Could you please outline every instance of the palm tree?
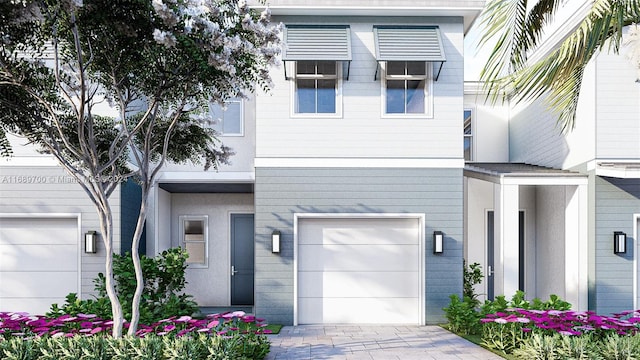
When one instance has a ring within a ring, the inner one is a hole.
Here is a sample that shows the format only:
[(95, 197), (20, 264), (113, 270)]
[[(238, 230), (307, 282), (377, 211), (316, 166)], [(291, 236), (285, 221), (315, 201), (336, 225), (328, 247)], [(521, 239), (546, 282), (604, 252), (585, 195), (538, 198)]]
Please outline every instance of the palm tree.
[(504, 95), (516, 102), (535, 100), (548, 93), (545, 99), (550, 109), (558, 114), (558, 124), (564, 132), (572, 129), (575, 125), (575, 116), (584, 70), (589, 61), (600, 51), (619, 51), (622, 40), (623, 28), (640, 22), (640, 0), (584, 0), (592, 3), (590, 9), (575, 29), (553, 50), (542, 58), (534, 62), (528, 61), (527, 56), (537, 48), (542, 42), (543, 31), (553, 20), (558, 11), (567, 1), (563, 0), (539, 0), (531, 7), (531, 1), (523, 0), (489, 0), (480, 20), (486, 31), (480, 41), (481, 46), (498, 39), (481, 73), (481, 80), (485, 82), (490, 98), (495, 100)]

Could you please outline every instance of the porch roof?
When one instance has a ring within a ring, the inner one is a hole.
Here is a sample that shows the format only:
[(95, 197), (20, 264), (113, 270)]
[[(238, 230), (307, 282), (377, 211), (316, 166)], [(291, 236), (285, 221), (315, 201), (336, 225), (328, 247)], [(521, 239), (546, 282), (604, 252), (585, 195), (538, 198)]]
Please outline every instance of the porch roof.
[(464, 169), (464, 176), (478, 179), (495, 183), (506, 184), (533, 185), (577, 185), (586, 184), (587, 180), (587, 176), (578, 172), (547, 167), (523, 163), (482, 163), (475, 162), (471, 163), (466, 163)]
[(173, 183), (159, 183), (160, 188), (171, 193), (254, 193), (254, 183), (230, 183), (208, 182), (175, 182)]

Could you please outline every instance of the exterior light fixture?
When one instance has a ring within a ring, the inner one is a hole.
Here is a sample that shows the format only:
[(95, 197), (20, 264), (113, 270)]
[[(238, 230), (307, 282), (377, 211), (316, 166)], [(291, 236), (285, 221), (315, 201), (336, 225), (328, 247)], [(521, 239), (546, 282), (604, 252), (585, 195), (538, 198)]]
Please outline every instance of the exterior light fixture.
[(614, 232), (613, 243), (614, 254), (625, 254), (627, 250), (626, 243), (626, 233), (620, 231), (616, 231)]
[(280, 253), (280, 241), (281, 235), (280, 231), (276, 230), (275, 229), (272, 233), (271, 237), (272, 241), (272, 253)]
[(443, 252), (443, 232), (439, 231), (434, 231), (433, 236), (433, 253), (436, 254), (442, 254)]
[(96, 253), (96, 241), (97, 235), (96, 231), (89, 231), (84, 234), (85, 249), (85, 253)]

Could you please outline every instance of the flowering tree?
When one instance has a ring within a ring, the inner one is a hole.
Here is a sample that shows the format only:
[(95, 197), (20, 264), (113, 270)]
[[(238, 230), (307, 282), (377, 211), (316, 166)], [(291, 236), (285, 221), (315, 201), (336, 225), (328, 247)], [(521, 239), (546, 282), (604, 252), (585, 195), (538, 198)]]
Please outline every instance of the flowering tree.
[[(209, 124), (208, 107), (211, 102), (223, 103), (229, 97), (243, 96), (259, 88), (266, 90), (272, 86), (267, 69), (275, 64), (279, 48), (279, 26), (269, 26), (269, 10), (258, 13), (250, 9), (245, 1), (223, 0), (13, 0), (0, 3), (0, 129), (0, 154), (7, 156), (12, 152), (5, 133), (18, 134), (56, 158), (69, 173), (76, 178), (97, 209), (102, 237), (106, 251), (105, 272), (107, 293), (112, 304), (113, 337), (121, 337), (123, 329), (122, 308), (114, 290), (112, 264), (113, 234), (112, 213), (108, 198), (122, 180), (133, 177), (141, 184), (142, 201), (131, 251), (134, 262), (138, 287), (134, 297), (129, 334), (136, 333), (143, 285), (138, 249), (146, 215), (149, 190), (165, 161), (203, 163), (206, 170), (226, 162), (233, 151), (218, 142)], [(97, 106), (104, 102), (108, 103), (117, 115), (113, 117), (97, 115)]]

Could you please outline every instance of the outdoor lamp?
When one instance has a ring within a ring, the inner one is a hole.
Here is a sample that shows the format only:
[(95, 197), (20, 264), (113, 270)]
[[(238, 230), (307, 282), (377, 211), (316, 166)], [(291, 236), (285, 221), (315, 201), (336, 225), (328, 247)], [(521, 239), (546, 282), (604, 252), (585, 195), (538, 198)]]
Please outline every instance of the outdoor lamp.
[(96, 231), (89, 231), (87, 232), (86, 232), (84, 237), (85, 243), (85, 253), (96, 253), (96, 241), (97, 235)]
[(272, 239), (272, 253), (280, 253), (280, 239), (281, 235), (280, 231), (276, 230), (275, 229), (272, 233), (271, 237)]
[(622, 254), (626, 253), (626, 233), (619, 231), (615, 231), (614, 234), (614, 239), (613, 244), (614, 250), (614, 254)]
[(443, 233), (440, 231), (434, 231), (433, 236), (433, 253), (435, 254), (439, 254), (443, 253)]

